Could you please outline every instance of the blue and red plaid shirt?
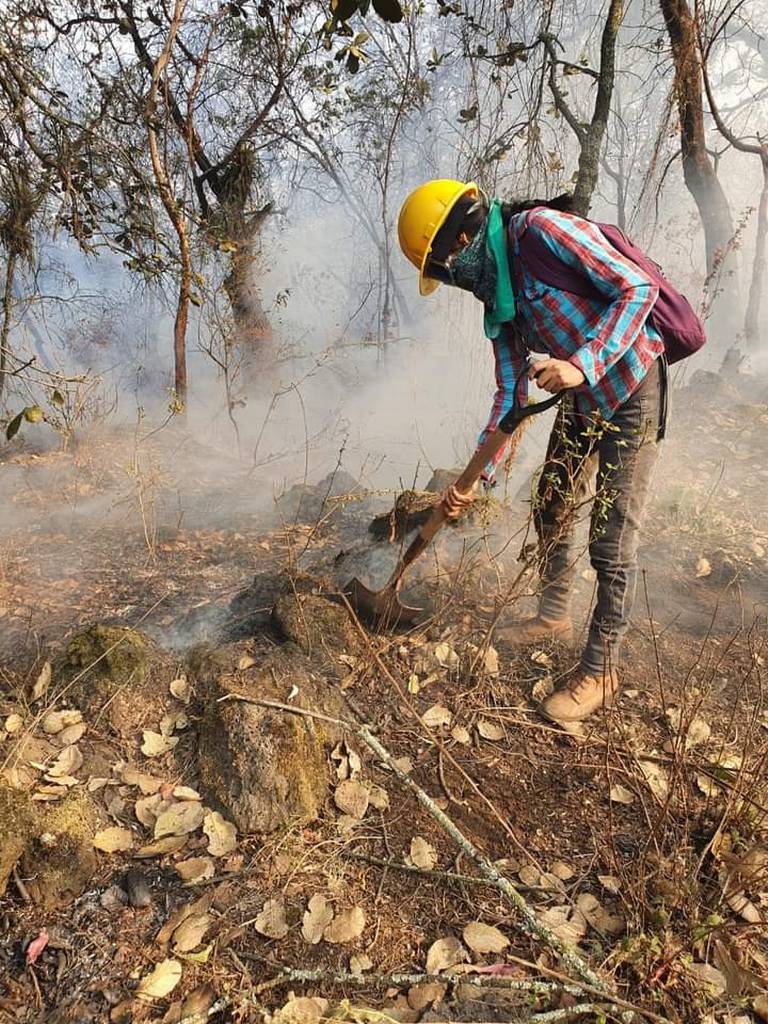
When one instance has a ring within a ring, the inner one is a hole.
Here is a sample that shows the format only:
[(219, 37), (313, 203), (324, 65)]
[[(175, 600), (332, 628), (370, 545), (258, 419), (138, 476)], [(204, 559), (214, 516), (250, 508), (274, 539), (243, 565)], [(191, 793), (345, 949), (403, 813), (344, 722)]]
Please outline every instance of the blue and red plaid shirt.
[[(598, 412), (607, 420), (632, 395), (664, 348), (663, 338), (647, 319), (658, 296), (658, 287), (646, 274), (613, 247), (596, 225), (580, 217), (546, 208), (513, 216), (509, 231), (510, 256), (518, 311), (511, 331), (505, 331), (493, 341), (497, 388), (489, 421), (479, 438), (480, 445), (512, 404), (515, 385), (524, 380), (519, 393), (523, 399), (527, 392), (527, 356), (530, 351), (545, 352), (557, 359), (569, 360), (583, 372), (586, 382), (574, 392), (575, 409), (587, 415)], [(530, 273), (519, 253), (522, 232), (533, 231), (549, 253), (584, 275), (604, 299), (582, 296), (547, 285)]]

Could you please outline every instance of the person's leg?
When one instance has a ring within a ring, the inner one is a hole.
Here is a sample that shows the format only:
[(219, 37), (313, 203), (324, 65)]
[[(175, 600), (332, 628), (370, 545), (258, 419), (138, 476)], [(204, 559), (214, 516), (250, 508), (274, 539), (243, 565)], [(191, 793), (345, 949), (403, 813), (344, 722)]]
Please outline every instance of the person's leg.
[(584, 420), (574, 412), (572, 401), (566, 399), (558, 412), (550, 437), (545, 462), (538, 482), (533, 505), (533, 518), (538, 540), (539, 568), (542, 586), (538, 612), (535, 617), (512, 625), (500, 631), (500, 635), (510, 643), (538, 642), (550, 639), (572, 639), (572, 627), (570, 616), (571, 591), (575, 569), (573, 538), (575, 524), (588, 496), (589, 481), (596, 465), (596, 455)]
[(598, 707), (610, 701), (618, 688), (618, 667), (621, 642), (627, 629), (637, 580), (637, 552), (642, 518), (658, 453), (657, 437), (661, 404), (661, 383), (658, 367), (654, 366), (640, 387), (616, 413), (599, 440), (597, 490), (591, 518), (590, 558), (597, 575), (597, 597), (586, 645), (582, 655), (580, 670), (565, 689), (553, 695), (544, 705), (544, 712), (554, 719), (575, 720), (585, 718)]
[(614, 429), (607, 433), (600, 442), (597, 493), (592, 515), (590, 546), (590, 558), (597, 575), (597, 596), (586, 646), (582, 656), (582, 669), (589, 674), (608, 672), (618, 668), (621, 642), (627, 630), (637, 582), (637, 557), (642, 521), (658, 451), (657, 435), (661, 410), (661, 384), (657, 362), (639, 388), (617, 412), (611, 424)]

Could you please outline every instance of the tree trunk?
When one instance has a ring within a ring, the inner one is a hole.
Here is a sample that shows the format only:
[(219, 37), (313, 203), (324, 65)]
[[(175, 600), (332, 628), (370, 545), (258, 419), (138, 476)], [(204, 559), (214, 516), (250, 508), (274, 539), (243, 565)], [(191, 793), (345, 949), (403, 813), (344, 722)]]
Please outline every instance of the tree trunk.
[(601, 39), (601, 54), (599, 76), (593, 116), (591, 122), (586, 128), (581, 144), (578, 172), (574, 196), (577, 208), (586, 216), (590, 208), (593, 194), (598, 182), (600, 155), (609, 117), (615, 80), (615, 60), (616, 44), (624, 13), (623, 0), (611, 0)]
[(12, 295), (16, 264), (16, 253), (11, 250), (8, 254), (7, 258), (4, 293), (3, 298), (3, 323), (0, 335), (0, 403), (2, 403), (7, 372), (8, 357), (10, 354), (9, 339), (12, 305)]
[(701, 62), (693, 19), (687, 0), (659, 0), (670, 38), (675, 68), (675, 85), (681, 130), (681, 146), (684, 180), (698, 210), (704, 230), (707, 270), (710, 275), (721, 263), (733, 234), (733, 224), (727, 199), (707, 153), (704, 124)]
[(181, 274), (174, 328), (174, 387), (176, 400), (180, 411), (186, 403), (188, 388), (186, 354), (186, 340), (192, 280), (192, 267), (188, 236), (184, 228), (179, 235), (181, 255)]
[(174, 382), (177, 411), (181, 413), (186, 402), (187, 393), (186, 339), (192, 278), (191, 254), (185, 217), (172, 189), (169, 175), (160, 153), (157, 136), (157, 96), (164, 71), (169, 60), (184, 12), (186, 0), (175, 0), (174, 9), (170, 27), (162, 52), (153, 67), (150, 90), (146, 106), (146, 123), (151, 163), (161, 200), (176, 233), (179, 242), (180, 276), (176, 315), (174, 325)]
[[(754, 347), (760, 342), (760, 311), (762, 303), (764, 282), (768, 271), (768, 145), (764, 145), (760, 151), (763, 176), (763, 185), (759, 202), (756, 242), (749, 296), (744, 326), (746, 341)], [(768, 334), (763, 326), (763, 336), (768, 338)]]
[(249, 230), (241, 232), (237, 239), (238, 247), (231, 257), (229, 271), (223, 283), (232, 311), (236, 340), (246, 358), (271, 350), (274, 335), (255, 280), (258, 258), (257, 254), (258, 236), (261, 222)]

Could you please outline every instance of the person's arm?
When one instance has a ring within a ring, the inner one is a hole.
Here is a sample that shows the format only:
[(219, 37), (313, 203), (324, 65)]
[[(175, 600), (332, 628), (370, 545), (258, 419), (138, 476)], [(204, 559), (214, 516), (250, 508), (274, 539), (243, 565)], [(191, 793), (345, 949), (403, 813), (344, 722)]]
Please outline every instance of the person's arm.
[[(496, 429), (500, 421), (512, 406), (514, 399), (514, 390), (519, 381), (518, 394), (521, 401), (525, 403), (528, 393), (528, 380), (526, 370), (526, 352), (524, 343), (520, 335), (509, 327), (492, 342), (494, 352), (496, 389), (488, 422), (478, 438), (478, 448), (482, 445), (490, 432)], [(482, 479), (492, 483), (495, 479), (495, 469), (505, 453), (503, 448), (496, 457), (493, 463), (489, 464)]]
[(658, 296), (658, 286), (641, 270), (612, 246), (595, 225), (581, 218), (567, 217), (554, 210), (536, 211), (529, 219), (528, 227), (559, 259), (583, 273), (607, 300), (605, 308), (584, 342), (568, 360), (584, 374), (588, 384), (595, 385), (612, 365), (620, 359), (633, 344), (645, 322)]

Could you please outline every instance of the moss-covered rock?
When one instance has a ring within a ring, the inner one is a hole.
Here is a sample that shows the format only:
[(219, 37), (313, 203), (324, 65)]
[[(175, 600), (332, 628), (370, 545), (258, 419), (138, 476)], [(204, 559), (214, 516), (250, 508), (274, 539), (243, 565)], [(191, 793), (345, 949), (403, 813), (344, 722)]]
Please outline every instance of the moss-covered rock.
[(65, 687), (68, 701), (87, 715), (90, 722), (94, 722), (94, 716), (103, 714), (114, 730), (122, 735), (135, 734), (138, 729), (149, 726), (154, 727), (170, 703), (168, 685), (174, 674), (174, 659), (158, 648), (148, 637), (131, 628), (96, 624), (72, 637), (54, 667), (54, 679), (57, 689)]
[(21, 860), (27, 887), (35, 903), (45, 908), (52, 909), (65, 905), (84, 891), (97, 870), (97, 857), (93, 845), (93, 837), (100, 828), (107, 824), (106, 817), (90, 795), (80, 788), (58, 803), (40, 805), (36, 812), (32, 829)]
[(28, 794), (21, 790), (12, 788), (8, 786), (0, 785), (0, 897), (5, 893), (8, 881), (28, 842), (34, 827), (33, 807)]
[(360, 642), (345, 608), (320, 595), (296, 593), (291, 592), (278, 598), (272, 610), (272, 623), (281, 638), (292, 642), (298, 646), (303, 653), (314, 660), (319, 657), (326, 662), (335, 663), (339, 655), (352, 652)]
[(328, 790), (328, 751), (341, 739), (341, 729), (330, 723), (234, 699), (232, 695), (291, 704), (336, 718), (343, 717), (343, 701), (333, 685), (313, 674), (305, 657), (291, 644), (279, 649), (257, 665), (243, 669), (237, 668), (247, 648), (242, 642), (204, 654), (198, 651), (190, 665), (190, 675), (195, 677), (196, 694), (202, 702), (198, 752), (200, 787), (206, 800), (232, 818), (241, 832), (266, 834), (291, 821), (316, 819)]

